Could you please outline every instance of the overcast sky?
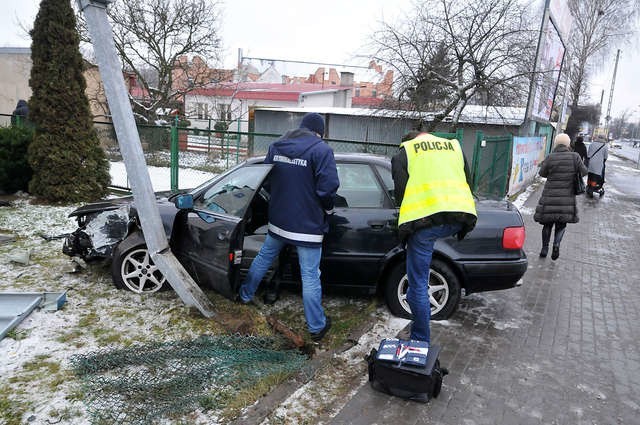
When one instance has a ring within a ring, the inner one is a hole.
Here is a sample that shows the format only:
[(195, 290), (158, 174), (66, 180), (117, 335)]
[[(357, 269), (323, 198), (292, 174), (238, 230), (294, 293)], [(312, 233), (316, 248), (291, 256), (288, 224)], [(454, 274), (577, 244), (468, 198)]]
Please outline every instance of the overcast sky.
[[(357, 55), (367, 53), (362, 48), (366, 45), (368, 37), (380, 21), (394, 22), (410, 8), (411, 0), (324, 0), (320, 2), (312, 2), (296, 0), (226, 0), (224, 4), (222, 34), (225, 50), (225, 66), (232, 67), (237, 63), (238, 48), (243, 48), (243, 56), (334, 63), (360, 64), (356, 59)], [(636, 41), (633, 46), (623, 47), (617, 73), (612, 108), (612, 116), (617, 116), (622, 111), (635, 109), (635, 118), (640, 120), (640, 91), (637, 74), (640, 69), (640, 43)], [(30, 46), (30, 40), (19, 25), (31, 27), (38, 9), (39, 0), (2, 0), (2, 12), (0, 16), (0, 46)], [(605, 90), (603, 116), (606, 112), (614, 67), (616, 51), (612, 50), (602, 67), (601, 73), (592, 80), (592, 101), (600, 101), (601, 90)], [(307, 68), (279, 63), (275, 65), (282, 74), (304, 74), (313, 71), (315, 65)]]

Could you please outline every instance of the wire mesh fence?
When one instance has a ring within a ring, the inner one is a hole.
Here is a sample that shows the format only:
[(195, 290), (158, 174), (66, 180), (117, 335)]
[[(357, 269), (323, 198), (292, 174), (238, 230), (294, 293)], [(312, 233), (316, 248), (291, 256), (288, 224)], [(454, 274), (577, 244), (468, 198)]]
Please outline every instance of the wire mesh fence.
[(283, 379), (303, 369), (309, 359), (299, 351), (290, 349), (282, 339), (252, 336), (226, 335), (222, 336), (203, 336), (193, 340), (142, 344), (120, 349), (107, 349), (72, 357), (70, 361), (73, 370), (80, 380), (84, 394), (84, 399), (92, 424), (146, 424), (159, 423), (197, 410), (214, 413), (222, 409), (243, 391), (257, 385), (262, 381)]
[[(282, 135), (237, 131), (227, 131), (178, 126), (172, 134), (172, 126), (154, 126), (138, 125), (141, 143), (150, 172), (159, 173), (158, 168), (165, 168), (167, 177), (161, 188), (154, 187), (155, 190), (181, 190), (195, 187), (212, 177), (231, 168), (244, 161), (249, 157), (265, 155), (270, 144)], [(112, 123), (96, 123), (97, 132), (112, 164), (113, 186), (120, 188), (128, 188), (128, 182), (124, 168), (117, 164), (122, 162)], [(390, 144), (344, 140), (326, 139), (335, 152), (357, 152), (390, 156), (397, 151), (398, 145)], [(170, 183), (169, 171), (173, 166), (177, 171), (177, 181)], [(171, 155), (172, 143), (177, 151), (177, 165)], [(113, 167), (118, 167), (120, 171), (114, 171)]]

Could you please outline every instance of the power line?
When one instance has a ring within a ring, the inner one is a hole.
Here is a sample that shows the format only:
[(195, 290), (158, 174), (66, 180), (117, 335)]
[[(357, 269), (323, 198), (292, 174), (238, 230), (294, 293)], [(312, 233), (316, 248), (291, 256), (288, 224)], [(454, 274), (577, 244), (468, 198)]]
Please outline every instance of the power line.
[(362, 66), (343, 64), (316, 62), (305, 61), (293, 60), (282, 59), (266, 58), (250, 57), (242, 56), (241, 58), (243, 62), (245, 59), (254, 60), (266, 61), (271, 62), (282, 62), (295, 63), (317, 65), (336, 66), (353, 68), (370, 69), (370, 67), (366, 66)]

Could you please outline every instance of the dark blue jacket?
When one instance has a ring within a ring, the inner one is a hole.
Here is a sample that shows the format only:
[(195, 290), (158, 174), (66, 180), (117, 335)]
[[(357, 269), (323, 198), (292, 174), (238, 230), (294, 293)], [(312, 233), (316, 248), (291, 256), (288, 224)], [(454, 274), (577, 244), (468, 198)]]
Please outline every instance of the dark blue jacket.
[(269, 232), (272, 236), (291, 244), (301, 246), (321, 246), (324, 234), (328, 231), (327, 213), (333, 210), (335, 194), (339, 186), (339, 181), (333, 151), (320, 137), (308, 130), (300, 128), (288, 132), (270, 146), (265, 162), (274, 164), (269, 179), (271, 197), (269, 205)]
[(28, 117), (29, 111), (28, 105), (26, 101), (22, 99), (20, 99), (17, 104), (16, 108), (13, 112), (11, 118), (11, 124), (13, 125), (17, 124), (17, 116), (21, 116), (23, 121), (21, 122), (25, 123), (26, 122), (24, 120)]

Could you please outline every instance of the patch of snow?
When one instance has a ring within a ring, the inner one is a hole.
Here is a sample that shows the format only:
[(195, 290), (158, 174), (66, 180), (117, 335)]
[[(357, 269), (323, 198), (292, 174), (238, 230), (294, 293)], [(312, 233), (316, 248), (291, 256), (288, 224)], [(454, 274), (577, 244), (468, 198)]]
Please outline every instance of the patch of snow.
[[(190, 169), (180, 169), (178, 180), (178, 186), (182, 189), (188, 189), (196, 187), (217, 175), (218, 174)], [(162, 191), (167, 191), (171, 189), (171, 172), (170, 168), (164, 167), (147, 166), (153, 189), (155, 192)], [(110, 172), (113, 185), (123, 187), (130, 187), (125, 166), (123, 162), (110, 162)]]
[[(517, 207), (520, 212), (524, 214), (524, 203), (527, 201), (531, 194), (537, 190), (537, 185), (529, 185), (526, 190), (519, 195), (518, 196), (512, 203)], [(525, 210), (530, 214), (528, 211), (531, 211), (528, 209)]]

